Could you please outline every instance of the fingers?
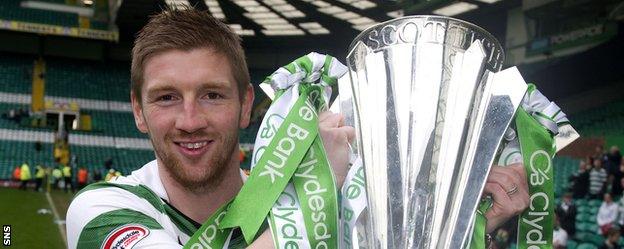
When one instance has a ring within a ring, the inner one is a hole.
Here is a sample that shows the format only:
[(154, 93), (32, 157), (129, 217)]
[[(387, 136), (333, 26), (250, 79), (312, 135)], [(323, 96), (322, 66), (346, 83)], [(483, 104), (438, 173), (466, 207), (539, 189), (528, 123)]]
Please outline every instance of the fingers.
[(487, 230), (490, 231), (506, 221), (506, 220), (523, 212), (528, 207), (529, 201), (528, 186), (524, 169), (523, 164), (517, 164), (505, 167), (497, 166), (493, 166), (487, 179), (484, 193), (491, 195), (493, 202), (493, 206), (485, 215), (488, 220)]
[(329, 111), (324, 111), (319, 114), (319, 126), (327, 127), (331, 128), (344, 126), (344, 116), (341, 114), (337, 113), (333, 113)]

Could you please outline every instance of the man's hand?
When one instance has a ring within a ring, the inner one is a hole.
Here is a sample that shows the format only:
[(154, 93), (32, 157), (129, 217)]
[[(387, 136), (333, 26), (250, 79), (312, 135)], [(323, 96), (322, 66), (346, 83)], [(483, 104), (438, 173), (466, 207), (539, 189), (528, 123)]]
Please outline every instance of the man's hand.
[(343, 183), (348, 171), (350, 152), (348, 143), (354, 139), (355, 135), (355, 130), (353, 127), (344, 125), (344, 118), (341, 114), (337, 114), (327, 111), (326, 111), (319, 114), (319, 130), (329, 162), (336, 178), (336, 184), (339, 190)]
[(523, 212), (528, 207), (529, 203), (528, 185), (525, 170), (523, 164), (514, 164), (506, 167), (496, 166), (492, 167), (485, 186), (484, 193), (492, 196), (493, 206), (486, 212), (485, 216), (487, 220), (486, 232), (489, 233), (509, 219)]

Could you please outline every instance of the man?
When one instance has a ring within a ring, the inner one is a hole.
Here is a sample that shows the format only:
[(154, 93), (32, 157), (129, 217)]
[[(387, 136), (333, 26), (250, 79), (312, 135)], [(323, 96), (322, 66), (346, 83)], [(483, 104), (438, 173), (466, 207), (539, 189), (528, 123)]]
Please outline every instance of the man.
[(584, 159), (579, 162), (579, 170), (569, 177), (572, 185), (571, 190), (573, 194), (573, 198), (577, 199), (581, 199), (586, 197), (588, 193), (589, 185), (589, 170), (587, 170), (588, 165)]
[(42, 165), (38, 164), (36, 167), (35, 177), (36, 183), (34, 191), (40, 191), (41, 189), (44, 177), (46, 176), (45, 169)]
[(62, 177), (62, 172), (60, 168), (61, 167), (60, 165), (56, 167), (52, 170), (53, 182), (53, 187), (54, 189), (58, 189), (59, 187), (60, 181)]
[(20, 189), (25, 190), (26, 190), (28, 182), (31, 180), (31, 174), (29, 166), (25, 161), (21, 166), (20, 174), (20, 178), (21, 182)]
[(610, 228), (606, 235), (606, 239), (600, 249), (619, 249), (622, 247), (619, 245), (620, 235), (620, 229), (616, 227), (611, 227), (613, 228)]
[(68, 192), (70, 189), (73, 193), (74, 189), (74, 188), (72, 180), (72, 171), (70, 166), (68, 165), (63, 165), (62, 170), (64, 180), (65, 192)]
[(602, 168), (602, 160), (593, 160), (594, 165), (589, 174), (589, 183), (590, 181), (589, 190), (589, 197), (592, 199), (597, 199), (601, 198), (606, 189), (607, 175), (606, 170)]
[(560, 225), (567, 233), (570, 237), (574, 236), (576, 229), (575, 224), (576, 216), (577, 212), (575, 204), (573, 202), (571, 193), (565, 193), (562, 200), (561, 204), (558, 205), (555, 212), (556, 212), (558, 218), (558, 222)]
[(555, 215), (555, 221), (553, 235), (553, 248), (558, 249), (562, 249), (566, 248), (567, 244), (568, 237), (572, 237), (570, 236), (565, 229), (560, 226), (560, 220), (558, 215), (559, 214)]
[[(167, 10), (151, 19), (138, 35), (133, 48), (131, 75), (132, 80), (131, 99), (135, 121), (139, 130), (148, 134), (153, 145), (156, 159), (126, 177), (117, 177), (107, 184), (91, 185), (76, 196), (68, 211), (67, 218), (68, 248), (107, 248), (108, 243), (125, 241), (126, 235), (132, 237), (132, 242), (125, 248), (181, 248), (197, 230), (216, 210), (234, 197), (243, 185), (238, 154), (238, 130), (248, 126), (254, 97), (240, 40), (228, 27), (205, 12), (194, 10)], [(486, 213), (488, 232), (528, 206), (526, 178), (522, 166), (494, 167), (485, 192), (493, 196), (494, 202), (491, 210)], [(345, 126), (342, 116), (325, 112), (319, 115), (319, 130), (339, 187), (346, 176), (348, 160), (348, 142), (354, 135), (354, 128)], [(273, 248), (270, 231), (264, 230), (248, 248)], [(246, 246), (239, 232), (235, 232), (229, 246), (234, 249)]]
[(612, 228), (615, 224), (616, 220), (618, 216), (618, 204), (614, 203), (610, 194), (604, 194), (604, 199), (599, 209), (597, 216), (596, 215), (597, 223), (600, 228), (600, 232), (605, 236), (611, 227)]
[(86, 186), (88, 182), (88, 171), (83, 165), (78, 171), (77, 177), (78, 189), (79, 190), (80, 190)]

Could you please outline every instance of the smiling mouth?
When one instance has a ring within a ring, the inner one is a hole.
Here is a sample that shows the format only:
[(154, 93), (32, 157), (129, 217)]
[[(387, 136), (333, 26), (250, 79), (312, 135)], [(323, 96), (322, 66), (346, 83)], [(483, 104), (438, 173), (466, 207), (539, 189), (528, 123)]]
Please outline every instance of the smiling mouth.
[(189, 149), (199, 149), (207, 145), (210, 141), (202, 141), (200, 142), (181, 142), (175, 143), (178, 145), (184, 148)]

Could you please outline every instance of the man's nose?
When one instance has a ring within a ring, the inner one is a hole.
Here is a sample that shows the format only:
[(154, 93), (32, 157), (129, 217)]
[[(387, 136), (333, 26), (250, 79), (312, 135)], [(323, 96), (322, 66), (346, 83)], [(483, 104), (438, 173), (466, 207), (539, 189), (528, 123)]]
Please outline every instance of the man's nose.
[(185, 100), (182, 112), (178, 114), (178, 117), (176, 121), (176, 128), (180, 130), (184, 131), (188, 133), (192, 133), (198, 130), (205, 128), (207, 124), (205, 116), (202, 112), (201, 108), (198, 103), (194, 100)]

